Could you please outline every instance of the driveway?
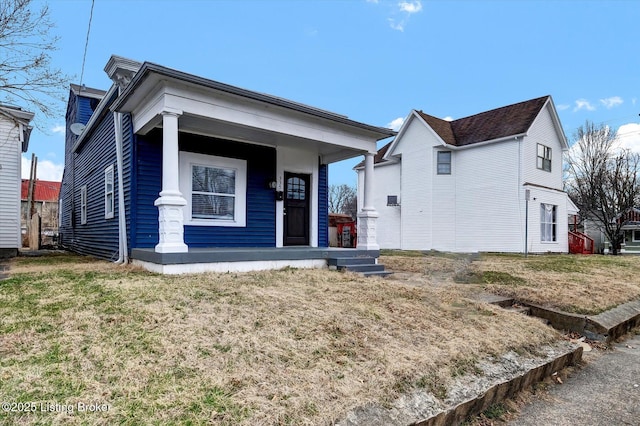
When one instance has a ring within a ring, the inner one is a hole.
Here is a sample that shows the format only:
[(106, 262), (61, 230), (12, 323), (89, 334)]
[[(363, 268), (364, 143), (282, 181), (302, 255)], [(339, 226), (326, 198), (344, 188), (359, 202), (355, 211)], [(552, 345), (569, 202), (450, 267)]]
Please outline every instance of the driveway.
[(595, 351), (583, 354), (587, 365), (578, 370), (561, 385), (550, 387), (545, 400), (539, 399), (523, 408), (518, 418), (508, 423), (510, 425), (555, 425), (559, 426), (570, 425), (640, 425), (640, 335), (632, 335), (625, 341), (614, 345), (615, 350), (604, 352)]

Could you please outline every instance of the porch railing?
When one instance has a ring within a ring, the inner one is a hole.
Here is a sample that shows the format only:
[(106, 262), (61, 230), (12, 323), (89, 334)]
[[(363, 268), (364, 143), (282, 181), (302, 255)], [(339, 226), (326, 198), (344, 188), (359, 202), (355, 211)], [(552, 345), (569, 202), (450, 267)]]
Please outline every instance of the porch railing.
[(569, 252), (573, 254), (592, 254), (594, 251), (594, 240), (587, 235), (580, 232), (569, 232), (568, 234), (569, 244)]

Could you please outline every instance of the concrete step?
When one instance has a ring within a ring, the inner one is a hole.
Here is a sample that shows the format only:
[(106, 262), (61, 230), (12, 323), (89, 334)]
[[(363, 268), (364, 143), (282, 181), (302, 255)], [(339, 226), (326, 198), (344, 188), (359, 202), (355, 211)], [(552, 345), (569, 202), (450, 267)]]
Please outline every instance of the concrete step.
[(338, 266), (338, 270), (346, 270), (352, 272), (360, 272), (364, 273), (369, 272), (375, 272), (384, 271), (384, 265), (380, 264), (355, 264), (353, 265), (344, 265)]
[(334, 257), (328, 259), (328, 264), (330, 269), (359, 273), (365, 276), (378, 276), (385, 277), (391, 274), (391, 272), (385, 271), (384, 265), (376, 263), (376, 258), (368, 256), (360, 256), (356, 257)]
[(361, 256), (357, 257), (344, 257), (328, 258), (328, 266), (338, 266), (336, 267), (343, 266), (354, 265), (371, 264), (375, 264), (377, 260), (373, 257), (367, 256)]

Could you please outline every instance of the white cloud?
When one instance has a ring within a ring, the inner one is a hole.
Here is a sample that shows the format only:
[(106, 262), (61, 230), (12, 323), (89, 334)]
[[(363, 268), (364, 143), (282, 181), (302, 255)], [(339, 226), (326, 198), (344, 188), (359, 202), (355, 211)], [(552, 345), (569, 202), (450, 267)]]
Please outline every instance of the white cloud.
[(557, 110), (559, 110), (561, 111), (569, 109), (572, 106), (568, 104), (559, 104), (557, 105), (556, 106)]
[(613, 96), (613, 97), (606, 98), (604, 99), (600, 99), (600, 102), (608, 109), (621, 105), (623, 103), (623, 99), (621, 97), (617, 96)]
[(64, 134), (66, 130), (66, 127), (63, 125), (58, 125), (60, 124), (56, 125), (50, 130), (54, 133), (59, 133)]
[(416, 0), (408, 1), (404, 0), (397, 3), (397, 9), (393, 14), (401, 16), (398, 18), (387, 18), (391, 28), (398, 31), (404, 31), (404, 30), (411, 15), (415, 14), (422, 11), (422, 4), (420, 0)]
[(636, 153), (640, 153), (640, 124), (636, 123), (629, 123), (620, 126), (617, 132), (617, 138), (619, 142), (619, 146), (622, 148), (628, 149)]
[(632, 98), (632, 105), (634, 105), (635, 107), (637, 100), (637, 98), (633, 97), (635, 98)]
[(401, 128), (404, 122), (404, 118), (402, 117), (398, 117), (387, 124), (387, 127), (393, 129), (391, 130), (397, 131)]
[[(36, 178), (42, 180), (57, 181), (61, 181), (64, 169), (64, 164), (58, 164), (48, 160), (38, 160), (37, 163)], [(31, 160), (27, 158), (23, 155), (21, 163), (22, 171), (22, 179), (30, 179)]]
[(397, 30), (403, 32), (404, 30), (404, 21), (396, 22), (394, 19), (390, 18), (388, 20), (392, 29)]
[(589, 101), (583, 98), (582, 98), (575, 101), (575, 106), (573, 110), (575, 112), (581, 110), (593, 111), (597, 108), (596, 107), (592, 105)]
[(443, 120), (451, 122), (452, 120), (453, 122), (453, 117), (449, 116), (447, 116), (443, 118)]
[(403, 1), (399, 2), (398, 5), (401, 11), (410, 14), (416, 13), (421, 11), (422, 10), (422, 6), (421, 1), (417, 0), (415, 1), (409, 1), (411, 2)]
[(373, 3), (375, 4), (379, 3), (379, 0), (367, 0), (365, 1), (369, 3)]

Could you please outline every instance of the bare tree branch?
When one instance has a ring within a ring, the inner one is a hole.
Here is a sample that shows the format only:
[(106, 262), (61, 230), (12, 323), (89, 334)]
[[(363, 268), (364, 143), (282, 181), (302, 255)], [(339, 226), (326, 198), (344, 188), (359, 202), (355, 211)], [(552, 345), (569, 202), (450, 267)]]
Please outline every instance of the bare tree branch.
[(612, 253), (617, 254), (623, 238), (622, 228), (625, 223), (622, 215), (636, 204), (640, 193), (638, 174), (640, 163), (640, 156), (628, 150), (618, 148), (616, 132), (607, 126), (599, 126), (587, 121), (584, 126), (579, 127), (574, 135), (574, 144), (566, 158), (566, 173), (565, 188), (578, 208), (583, 219), (590, 219), (599, 223), (612, 245)]
[(345, 184), (339, 185), (330, 185), (329, 190), (329, 211), (333, 213), (349, 214), (352, 218), (355, 218), (357, 213), (357, 193), (355, 189)]
[(51, 118), (61, 114), (69, 78), (59, 69), (53, 67), (51, 63), (51, 55), (57, 48), (58, 37), (51, 34), (55, 24), (50, 20), (48, 5), (44, 5), (38, 10), (32, 7), (31, 0), (0, 0), (0, 102), (18, 104), (34, 112), (39, 111), (44, 116), (35, 119), (36, 126), (40, 127), (43, 118)]

